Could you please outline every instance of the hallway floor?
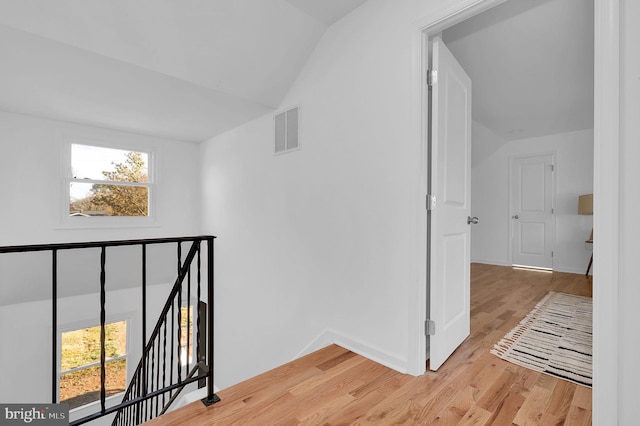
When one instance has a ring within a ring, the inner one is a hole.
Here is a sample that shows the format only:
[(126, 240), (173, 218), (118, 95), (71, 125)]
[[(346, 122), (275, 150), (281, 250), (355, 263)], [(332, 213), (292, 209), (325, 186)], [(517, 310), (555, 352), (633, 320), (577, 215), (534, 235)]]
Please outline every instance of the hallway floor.
[(222, 401), (210, 407), (204, 407), (199, 401), (149, 422), (148, 426), (189, 425), (447, 425), (591, 425), (591, 389), (544, 375), (504, 361), (489, 353), (489, 349), (524, 317), (549, 290), (591, 297), (591, 278), (576, 274), (540, 272), (473, 263), (471, 293), (471, 334), (439, 370), (419, 377), (404, 375), (337, 346), (333, 345), (219, 392)]

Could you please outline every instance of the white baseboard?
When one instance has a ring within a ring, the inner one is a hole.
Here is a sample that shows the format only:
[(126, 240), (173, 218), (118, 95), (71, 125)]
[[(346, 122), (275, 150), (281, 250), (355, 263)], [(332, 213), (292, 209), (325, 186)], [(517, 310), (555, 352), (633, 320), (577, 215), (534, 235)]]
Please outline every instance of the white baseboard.
[(476, 263), (493, 265), (502, 266), (513, 266), (507, 262), (503, 262), (492, 260), (472, 259), (471, 258), (471, 263)]
[[(556, 272), (572, 273), (577, 274), (584, 274), (585, 270), (572, 267), (564, 266), (560, 265), (560, 266), (556, 265), (553, 270)], [(503, 266), (512, 266), (511, 264), (494, 261), (485, 260), (477, 259), (472, 259), (470, 263), (476, 263), (492, 265)], [(593, 273), (590, 271), (590, 275)]]
[[(584, 275), (586, 270), (586, 266), (585, 265), (585, 269), (579, 269), (574, 267), (570, 267), (559, 266), (553, 270), (557, 272), (572, 273), (577, 274)], [(591, 269), (590, 274), (591, 276), (592, 271)]]
[(360, 341), (330, 329), (326, 329), (302, 350), (301, 350), (295, 358), (298, 358), (330, 345), (335, 344), (373, 361), (383, 365), (401, 373), (407, 374), (407, 361), (390, 354), (386, 352), (372, 347)]

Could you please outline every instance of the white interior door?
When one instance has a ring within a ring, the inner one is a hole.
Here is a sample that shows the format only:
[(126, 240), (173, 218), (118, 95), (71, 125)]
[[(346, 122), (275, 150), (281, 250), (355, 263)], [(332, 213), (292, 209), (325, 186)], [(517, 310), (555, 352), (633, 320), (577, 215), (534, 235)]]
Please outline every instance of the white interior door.
[(471, 80), (444, 44), (440, 38), (435, 37), (432, 49), (432, 69), (437, 70), (437, 79), (431, 88), (430, 169), (430, 191), (437, 199), (429, 214), (430, 241), (429, 250), (429, 319), (435, 323), (435, 332), (428, 338), (429, 365), (431, 370), (437, 370), (470, 333), (470, 226), (468, 222), (470, 210), (471, 102)]
[(511, 201), (512, 262), (513, 266), (521, 266), (553, 269), (553, 263), (553, 165), (554, 161), (553, 154), (545, 154), (523, 157), (515, 157), (511, 159), (510, 197)]

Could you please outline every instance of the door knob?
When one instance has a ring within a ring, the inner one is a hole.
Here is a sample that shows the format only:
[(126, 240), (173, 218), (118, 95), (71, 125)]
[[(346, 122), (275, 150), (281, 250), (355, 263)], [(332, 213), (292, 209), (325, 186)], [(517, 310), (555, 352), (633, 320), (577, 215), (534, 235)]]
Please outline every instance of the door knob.
[(474, 217), (468, 216), (468, 224), (477, 224), (479, 221), (478, 217)]
[(514, 219), (519, 219), (519, 215), (515, 215), (511, 217)]

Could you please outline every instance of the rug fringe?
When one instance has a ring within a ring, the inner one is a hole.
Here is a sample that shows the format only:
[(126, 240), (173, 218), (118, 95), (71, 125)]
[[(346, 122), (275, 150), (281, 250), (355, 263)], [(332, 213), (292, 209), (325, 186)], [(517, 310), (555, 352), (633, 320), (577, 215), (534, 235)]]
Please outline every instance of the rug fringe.
[(490, 349), (490, 353), (514, 364), (586, 386), (591, 386), (591, 361), (592, 343), (591, 330), (592, 300), (585, 297), (553, 292), (549, 292), (522, 320)]

